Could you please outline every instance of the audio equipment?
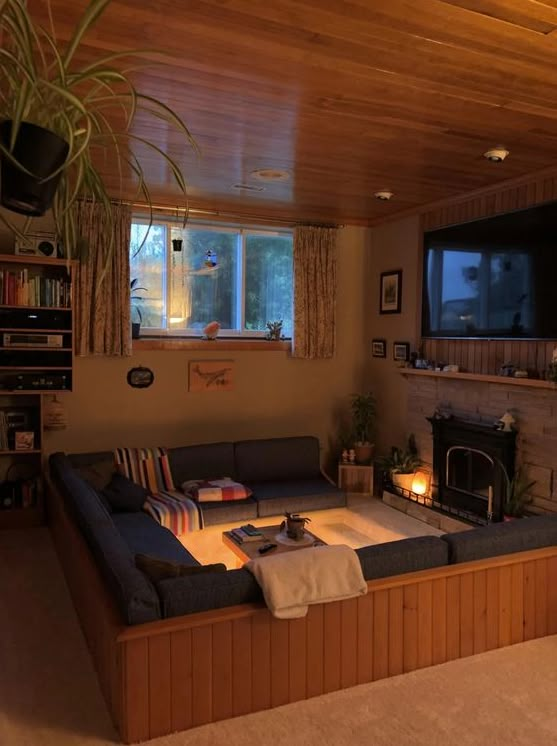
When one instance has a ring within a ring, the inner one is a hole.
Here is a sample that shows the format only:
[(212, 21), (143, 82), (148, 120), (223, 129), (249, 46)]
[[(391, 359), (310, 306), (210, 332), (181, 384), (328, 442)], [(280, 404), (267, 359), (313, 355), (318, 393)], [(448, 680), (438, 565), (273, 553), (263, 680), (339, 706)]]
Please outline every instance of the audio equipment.
[(15, 255), (21, 255), (36, 256), (40, 257), (57, 258), (61, 256), (60, 247), (56, 240), (55, 234), (49, 233), (37, 233), (25, 235), (24, 240), (16, 237), (15, 248)]
[(18, 332), (20, 333), (3, 333), (3, 347), (30, 347), (61, 348), (63, 345), (63, 334), (49, 334), (27, 333)]

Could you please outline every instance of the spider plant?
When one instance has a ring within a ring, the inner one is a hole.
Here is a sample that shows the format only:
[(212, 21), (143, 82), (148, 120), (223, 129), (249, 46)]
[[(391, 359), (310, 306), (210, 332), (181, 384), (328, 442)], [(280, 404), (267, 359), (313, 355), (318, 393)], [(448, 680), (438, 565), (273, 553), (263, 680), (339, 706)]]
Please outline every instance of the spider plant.
[[(154, 142), (133, 132), (133, 124), (138, 111), (163, 121), (177, 131), (187, 145), (197, 147), (182, 118), (161, 101), (137, 90), (130, 76), (134, 69), (153, 63), (137, 63), (137, 57), (150, 50), (133, 49), (103, 56), (92, 62), (80, 63), (80, 47), (85, 36), (100, 18), (111, 0), (91, 0), (67, 41), (58, 41), (50, 0), (45, 0), (48, 13), (48, 28), (43, 27), (31, 15), (24, 0), (0, 0), (0, 108), (3, 120), (0, 131), (0, 157), (2, 161), (2, 202), (10, 209), (31, 216), (43, 213), (50, 206), (34, 199), (10, 202), (6, 194), (17, 177), (52, 191), (52, 213), (56, 231), (68, 258), (79, 256), (84, 241), (78, 234), (75, 210), (78, 199), (91, 199), (100, 204), (108, 242), (113, 242), (112, 221), (113, 200), (122, 199), (123, 174), (132, 175), (137, 190), (132, 199), (145, 201), (151, 213), (151, 197), (140, 160), (134, 151), (135, 145), (153, 151), (166, 163), (184, 199), (184, 215), (187, 215), (187, 183), (178, 164)], [(31, 126), (31, 148), (41, 133), (37, 127), (63, 142), (62, 155), (41, 170), (28, 156), (25, 139)], [(120, 186), (114, 195), (106, 186), (98, 166), (104, 162), (116, 164), (120, 175)], [(30, 217), (21, 230), (12, 220), (0, 215), (11, 230), (20, 236), (28, 230)], [(133, 65), (121, 68), (113, 66), (133, 56)]]

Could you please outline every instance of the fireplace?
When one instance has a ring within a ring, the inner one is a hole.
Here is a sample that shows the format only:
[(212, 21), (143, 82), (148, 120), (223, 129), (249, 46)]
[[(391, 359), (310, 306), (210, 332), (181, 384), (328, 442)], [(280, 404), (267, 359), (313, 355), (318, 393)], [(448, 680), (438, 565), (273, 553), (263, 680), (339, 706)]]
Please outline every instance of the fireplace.
[(508, 482), (513, 477), (516, 441), (516, 432), (497, 430), (487, 424), (454, 418), (446, 419), (432, 417), (427, 419), (431, 422), (433, 437), (433, 468), (432, 501), (435, 506), (445, 511), (479, 523), (502, 520), (505, 494)]

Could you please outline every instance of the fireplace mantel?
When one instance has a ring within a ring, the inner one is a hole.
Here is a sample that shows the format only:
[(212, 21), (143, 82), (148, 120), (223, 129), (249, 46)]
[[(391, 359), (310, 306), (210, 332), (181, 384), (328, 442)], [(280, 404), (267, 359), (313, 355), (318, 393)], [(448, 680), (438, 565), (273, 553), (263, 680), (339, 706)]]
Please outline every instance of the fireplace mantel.
[(402, 376), (407, 376), (430, 377), (448, 379), (456, 379), (466, 381), (477, 382), (494, 383), (502, 385), (518, 386), (553, 390), (557, 390), (557, 384), (552, 382), (538, 379), (520, 378), (515, 378), (503, 376), (479, 374), (459, 372), (458, 373), (415, 369), (411, 368), (401, 368), (400, 372)]

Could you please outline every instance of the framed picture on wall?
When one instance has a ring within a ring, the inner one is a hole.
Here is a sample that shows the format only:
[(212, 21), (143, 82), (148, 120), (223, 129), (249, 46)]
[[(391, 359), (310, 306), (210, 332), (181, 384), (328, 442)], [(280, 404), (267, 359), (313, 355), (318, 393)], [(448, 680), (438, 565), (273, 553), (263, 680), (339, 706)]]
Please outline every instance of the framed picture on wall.
[(380, 278), (380, 303), (379, 310), (380, 314), (395, 314), (401, 312), (402, 275), (402, 270), (393, 270), (381, 273)]
[(393, 359), (396, 361), (401, 361), (405, 362), (409, 360), (410, 348), (410, 344), (407, 342), (393, 342)]
[(378, 358), (386, 358), (386, 350), (387, 344), (385, 339), (372, 339), (372, 356)]

